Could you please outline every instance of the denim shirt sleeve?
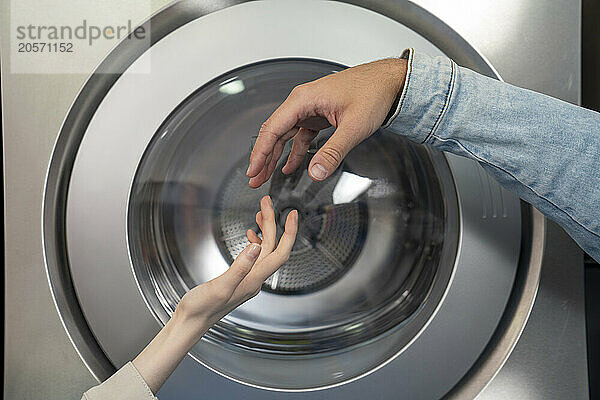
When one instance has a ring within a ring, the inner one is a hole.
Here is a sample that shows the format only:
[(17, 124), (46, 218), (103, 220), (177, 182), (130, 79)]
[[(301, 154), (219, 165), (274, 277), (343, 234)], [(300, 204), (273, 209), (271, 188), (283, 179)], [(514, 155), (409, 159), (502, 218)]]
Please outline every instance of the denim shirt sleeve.
[(489, 78), (457, 65), (446, 57), (432, 58), (410, 49), (402, 55), (409, 60), (405, 84), (396, 108), (383, 127), (417, 142), (476, 160), (501, 184), (561, 225), (587, 253), (600, 263), (600, 114), (545, 95), (517, 87)]

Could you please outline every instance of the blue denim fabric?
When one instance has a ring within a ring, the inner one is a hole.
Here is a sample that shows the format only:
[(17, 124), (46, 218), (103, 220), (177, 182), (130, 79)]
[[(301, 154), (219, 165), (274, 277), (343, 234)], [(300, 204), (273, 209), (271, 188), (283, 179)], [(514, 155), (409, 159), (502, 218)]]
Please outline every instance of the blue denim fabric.
[(551, 97), (495, 80), (458, 66), (447, 58), (432, 58), (409, 49), (403, 56), (408, 59), (407, 78), (395, 113), (386, 125), (392, 131), (406, 136), (413, 141), (476, 160), (503, 186), (534, 206), (552, 220), (558, 222), (587, 253), (600, 263), (600, 114)]

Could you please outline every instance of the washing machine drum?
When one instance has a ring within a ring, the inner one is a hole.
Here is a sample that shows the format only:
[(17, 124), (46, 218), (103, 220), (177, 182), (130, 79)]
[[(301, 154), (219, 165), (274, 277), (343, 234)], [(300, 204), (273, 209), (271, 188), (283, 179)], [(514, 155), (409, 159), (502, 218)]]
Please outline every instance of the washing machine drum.
[[(280, 15), (302, 15), (308, 12), (301, 2), (249, 2), (209, 14), (173, 31), (133, 62), (132, 68), (146, 62), (148, 71), (125, 71), (104, 96), (86, 130), (73, 165), (66, 208), (66, 235), (71, 274), (85, 318), (106, 356), (116, 365), (128, 360), (170, 317), (182, 296), (190, 289), (223, 273), (248, 243), (245, 232), (256, 228), (255, 217), (262, 195), (272, 196), (279, 232), (290, 210), (299, 211), (299, 232), (288, 262), (265, 282), (260, 293), (222, 319), (195, 345), (181, 368), (188, 392), (198, 378), (219, 396), (227, 393), (228, 384), (245, 388), (244, 396), (263, 398), (263, 389), (301, 391), (343, 387), (351, 398), (353, 388), (392, 386), (392, 391), (413, 398), (442, 396), (464, 376), (488, 343), (508, 300), (518, 262), (520, 241), (520, 202), (492, 181), (478, 164), (410, 142), (396, 132), (379, 131), (351, 151), (338, 169), (325, 182), (312, 182), (305, 169), (311, 156), (333, 132), (324, 129), (314, 141), (298, 171), (288, 176), (280, 173), (288, 147), (272, 178), (259, 189), (250, 189), (246, 175), (249, 154), (260, 126), (295, 86), (340, 71), (348, 65), (399, 53), (406, 47), (417, 46), (434, 55), (442, 53), (422, 37), (393, 20), (361, 8), (337, 2), (310, 3), (329, 24), (310, 28), (322, 44), (306, 43), (306, 28), (282, 23)], [(225, 23), (232, 30), (217, 41), (197, 41)], [(352, 33), (332, 28), (348, 21), (354, 21)], [(257, 15), (274, 23), (247, 22)]]
[[(209, 339), (248, 357), (280, 358), (297, 364), (297, 371), (276, 381), (252, 380), (262, 385), (285, 384), (300, 387), (331, 384), (327, 373), (308, 378), (304, 372), (313, 360), (367, 345), (381, 335), (391, 335), (422, 306), (439, 302), (451, 274), (456, 251), (458, 224), (448, 225), (446, 213), (457, 213), (455, 195), (445, 202), (436, 168), (449, 168), (441, 159), (436, 163), (428, 150), (391, 133), (378, 133), (356, 148), (332, 176), (321, 184), (310, 180), (305, 166), (292, 175), (281, 174), (282, 159), (273, 178), (259, 189), (250, 189), (246, 175), (252, 139), (262, 123), (294, 86), (338, 71), (341, 67), (323, 61), (281, 60), (259, 63), (233, 71), (199, 89), (170, 115), (147, 148), (134, 181), (130, 200), (128, 227), (132, 259), (138, 279), (154, 283), (146, 296), (162, 300), (160, 306), (170, 315), (185, 292), (225, 269), (249, 243), (245, 236), (248, 229), (257, 229), (255, 219), (261, 197), (268, 194), (272, 197), (280, 230), (290, 209), (299, 210), (299, 232), (288, 262), (264, 283), (261, 294), (229, 315), (205, 336)], [(336, 365), (341, 378), (345, 379), (366, 372), (400, 349), (387, 348), (384, 357), (351, 359), (349, 365)], [(236, 369), (235, 357), (227, 364), (214, 367), (230, 373)], [(325, 132), (315, 140), (317, 146), (332, 132)], [(240, 380), (248, 371), (238, 371)], [(441, 259), (446, 245), (447, 257)], [(423, 315), (420, 326), (428, 319)]]

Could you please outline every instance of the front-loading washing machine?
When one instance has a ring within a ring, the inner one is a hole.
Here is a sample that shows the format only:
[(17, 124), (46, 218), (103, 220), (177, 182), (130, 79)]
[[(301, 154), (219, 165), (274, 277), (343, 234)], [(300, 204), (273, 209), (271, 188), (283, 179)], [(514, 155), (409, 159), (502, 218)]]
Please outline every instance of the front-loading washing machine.
[[(410, 142), (384, 129), (353, 150), (335, 174), (320, 184), (309, 180), (304, 168), (289, 176), (278, 173), (261, 189), (249, 189), (245, 175), (250, 150), (260, 125), (295, 86), (363, 62), (398, 55), (409, 46), (431, 55), (447, 55), (463, 65), (500, 80), (502, 73), (472, 44), (424, 8), (405, 1), (287, 1), (177, 2), (160, 10), (142, 25), (152, 34), (150, 44), (126, 40), (113, 49), (86, 81), (66, 113), (49, 119), (61, 126), (45, 135), (56, 140), (52, 153), (47, 145), (34, 160), (24, 145), (35, 141), (44, 118), (19, 107), (20, 89), (35, 90), (22, 75), (3, 73), (3, 98), (7, 209), (7, 323), (6, 398), (76, 398), (96, 380), (103, 380), (138, 353), (168, 319), (185, 291), (222, 273), (246, 245), (245, 231), (253, 226), (259, 198), (269, 193), (282, 219), (291, 208), (300, 210), (300, 231), (289, 261), (263, 284), (260, 294), (225, 317), (199, 341), (159, 392), (160, 399), (223, 398), (265, 399), (378, 398), (434, 399), (441, 398), (587, 398), (583, 309), (582, 253), (561, 229), (497, 184), (475, 162)], [(554, 62), (565, 77), (564, 85), (544, 85), (544, 75), (557, 70), (544, 64), (527, 86), (577, 102), (579, 76), (570, 62)], [(518, 84), (529, 76), (526, 65), (497, 44), (490, 52)], [(524, 47), (547, 48), (522, 35), (528, 28), (500, 25), (490, 38), (524, 40)], [(531, 1), (511, 4), (524, 18), (540, 11)], [(563, 22), (579, 21), (578, 7), (560, 11)], [(307, 158), (330, 132), (325, 130), (313, 143)], [(468, 10), (446, 9), (449, 21)], [(36, 163), (32, 171), (20, 169), (25, 161)], [(42, 222), (29, 230), (22, 228), (38, 218)], [(473, 22), (464, 21), (465, 32), (473, 31)], [(17, 185), (22, 176), (31, 186)]]

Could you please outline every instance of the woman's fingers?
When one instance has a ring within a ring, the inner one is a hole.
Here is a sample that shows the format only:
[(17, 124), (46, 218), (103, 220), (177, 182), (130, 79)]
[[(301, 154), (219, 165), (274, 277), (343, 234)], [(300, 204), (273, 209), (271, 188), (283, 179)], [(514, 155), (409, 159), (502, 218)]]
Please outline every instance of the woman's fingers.
[(227, 293), (232, 294), (237, 287), (250, 272), (261, 252), (261, 245), (254, 243), (245, 248), (238, 256), (226, 272), (223, 273), (218, 279), (225, 287)]
[(257, 224), (261, 230), (262, 232), (262, 215), (261, 211), (258, 211), (255, 218)]
[(265, 256), (271, 253), (275, 247), (276, 239), (276, 228), (274, 211), (271, 198), (268, 196), (264, 196), (261, 201), (261, 214), (262, 224), (261, 228), (262, 234), (262, 242), (263, 252)]
[[(298, 212), (294, 210), (288, 214), (286, 219), (285, 230), (276, 249), (268, 252), (263, 239), (262, 251), (258, 261), (253, 269), (235, 290), (227, 303), (231, 309), (257, 294), (265, 280), (270, 276), (288, 260), (293, 246), (298, 229)], [(266, 196), (261, 200), (262, 212), (257, 213), (257, 220), (263, 221), (265, 227), (272, 224), (266, 221), (271, 217), (259, 218), (259, 214), (263, 215), (267, 215), (273, 212), (269, 197)], [(248, 232), (249, 238), (257, 234), (250, 230)], [(272, 234), (263, 232), (263, 237), (267, 237)], [(275, 228), (273, 221), (273, 237)]]
[(251, 243), (261, 244), (262, 242), (262, 240), (260, 238), (254, 231), (249, 229), (246, 234), (248, 241)]
[(256, 273), (261, 281), (262, 282), (270, 276), (288, 260), (294, 244), (298, 228), (298, 214), (297, 210), (293, 210), (288, 215), (286, 221), (284, 234), (283, 234), (277, 247), (274, 251), (262, 260), (256, 271)]
[[(255, 243), (262, 244), (262, 240), (258, 235), (257, 233), (250, 229), (246, 231), (246, 235), (248, 239), (251, 243)], [(257, 211), (255, 219), (257, 224), (260, 230), (262, 231), (262, 215), (261, 211)]]
[(287, 215), (285, 226), (285, 230), (282, 236), (276, 249), (272, 254), (280, 260), (288, 259), (294, 244), (298, 228), (298, 210), (293, 210)]

